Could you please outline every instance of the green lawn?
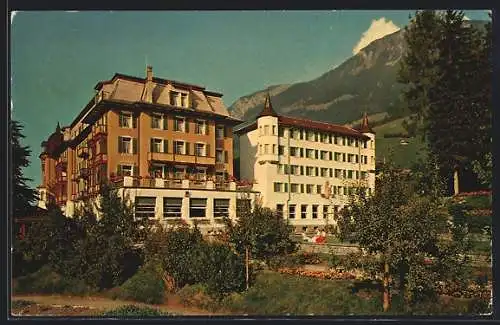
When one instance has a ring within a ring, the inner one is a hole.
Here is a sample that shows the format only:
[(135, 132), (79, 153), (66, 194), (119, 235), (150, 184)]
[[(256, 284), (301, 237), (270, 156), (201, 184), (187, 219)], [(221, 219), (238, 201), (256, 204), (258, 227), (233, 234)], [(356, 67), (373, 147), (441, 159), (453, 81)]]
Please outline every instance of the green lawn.
[(403, 168), (409, 168), (416, 162), (418, 158), (423, 158), (426, 154), (425, 146), (419, 137), (407, 139), (409, 143), (406, 145), (402, 145), (399, 138), (383, 138), (383, 135), (377, 134), (376, 143), (376, 160), (381, 161), (389, 159), (391, 150), (393, 153), (393, 160), (396, 166)]
[(397, 119), (386, 123), (375, 127), (373, 128), (377, 135), (391, 134), (398, 133), (406, 133), (406, 130), (403, 128), (402, 123), (405, 118), (404, 116), (403, 118)]

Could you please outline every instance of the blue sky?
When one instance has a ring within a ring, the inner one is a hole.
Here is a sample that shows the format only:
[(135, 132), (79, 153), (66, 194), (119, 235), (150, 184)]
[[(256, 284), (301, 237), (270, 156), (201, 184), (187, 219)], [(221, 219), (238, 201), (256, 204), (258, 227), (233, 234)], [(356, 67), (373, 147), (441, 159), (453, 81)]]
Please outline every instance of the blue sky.
[[(12, 117), (24, 124), (25, 143), (32, 149), (31, 166), (25, 169), (26, 176), (33, 179), (32, 185), (37, 186), (40, 181), (40, 144), (53, 132), (58, 121), (63, 125), (69, 125), (93, 95), (93, 87), (99, 80), (108, 80), (117, 72), (144, 77), (146, 64), (152, 65), (155, 76), (201, 85), (224, 94), (223, 100), (228, 107), (240, 97), (272, 85), (311, 80), (339, 65), (369, 41), (406, 25), (411, 11), (211, 11), (168, 12), (164, 11), (62, 12), (39, 12), (17, 12), (11, 20), (11, 87)], [(466, 16), (472, 19), (488, 19), (487, 11), (466, 11)]]

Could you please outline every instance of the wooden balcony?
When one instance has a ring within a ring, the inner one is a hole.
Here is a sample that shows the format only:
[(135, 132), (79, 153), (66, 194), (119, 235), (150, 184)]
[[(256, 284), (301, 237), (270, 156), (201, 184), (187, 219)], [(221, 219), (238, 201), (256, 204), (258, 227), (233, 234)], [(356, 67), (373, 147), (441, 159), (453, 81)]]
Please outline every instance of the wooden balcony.
[(215, 163), (215, 168), (217, 171), (221, 171), (226, 170), (226, 164), (224, 163)]
[(78, 147), (77, 152), (78, 157), (83, 158), (88, 158), (90, 154), (89, 149), (89, 148), (85, 146), (80, 146), (82, 147)]
[(216, 139), (216, 147), (217, 149), (221, 149), (224, 148), (224, 143), (225, 143), (224, 139)]
[(154, 161), (170, 162), (174, 161), (174, 155), (171, 153), (152, 152), (150, 152), (148, 153), (149, 157), (149, 160)]
[(236, 182), (225, 181), (215, 182), (211, 180), (181, 179), (144, 178), (129, 176), (125, 176), (122, 178), (113, 182), (115, 187), (148, 188), (182, 189), (191, 190), (201, 189), (204, 190), (238, 190)]
[(90, 169), (88, 168), (81, 168), (79, 172), (79, 177), (82, 178), (88, 178), (90, 175)]
[(107, 159), (108, 157), (106, 153), (100, 153), (96, 155), (95, 154), (93, 161), (92, 160), (92, 165), (94, 166), (102, 164), (106, 164), (107, 163)]
[(107, 127), (106, 125), (96, 124), (98, 125), (94, 125), (92, 129), (92, 138), (99, 138), (100, 136), (107, 135)]
[(180, 154), (169, 153), (153, 152), (149, 152), (148, 155), (150, 161), (165, 162), (175, 162), (187, 164), (191, 164), (208, 165), (213, 166), (215, 163), (215, 157), (205, 156), (186, 155)]

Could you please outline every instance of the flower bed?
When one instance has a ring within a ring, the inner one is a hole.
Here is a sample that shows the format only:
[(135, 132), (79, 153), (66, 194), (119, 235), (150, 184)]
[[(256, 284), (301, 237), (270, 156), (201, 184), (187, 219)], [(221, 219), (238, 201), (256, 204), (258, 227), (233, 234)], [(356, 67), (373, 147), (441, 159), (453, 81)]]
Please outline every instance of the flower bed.
[(283, 274), (295, 275), (307, 277), (311, 277), (320, 279), (337, 280), (353, 280), (357, 278), (355, 274), (348, 272), (343, 272), (335, 270), (323, 271), (314, 271), (306, 270), (295, 268), (282, 268), (277, 271)]
[(492, 284), (490, 280), (485, 286), (481, 286), (474, 282), (470, 282), (465, 288), (460, 288), (460, 286), (456, 284), (452, 283), (441, 283), (437, 288), (437, 293), (440, 295), (446, 295), (451, 296), (457, 298), (478, 298), (489, 299), (491, 296)]

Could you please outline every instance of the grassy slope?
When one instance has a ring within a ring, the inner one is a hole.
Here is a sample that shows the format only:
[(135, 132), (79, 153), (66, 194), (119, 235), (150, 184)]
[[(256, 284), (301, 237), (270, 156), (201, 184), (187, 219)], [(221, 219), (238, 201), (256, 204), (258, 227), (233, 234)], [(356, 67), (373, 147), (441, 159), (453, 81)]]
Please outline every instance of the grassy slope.
[(396, 165), (403, 168), (410, 168), (417, 158), (425, 156), (425, 144), (419, 136), (406, 140), (410, 143), (406, 145), (400, 145), (400, 138), (384, 138), (384, 134), (392, 133), (403, 133), (405, 131), (401, 124), (404, 118), (398, 119), (373, 128), (376, 133), (376, 159), (382, 162), (385, 156), (385, 159), (389, 159), (391, 150), (393, 151), (393, 160)]

